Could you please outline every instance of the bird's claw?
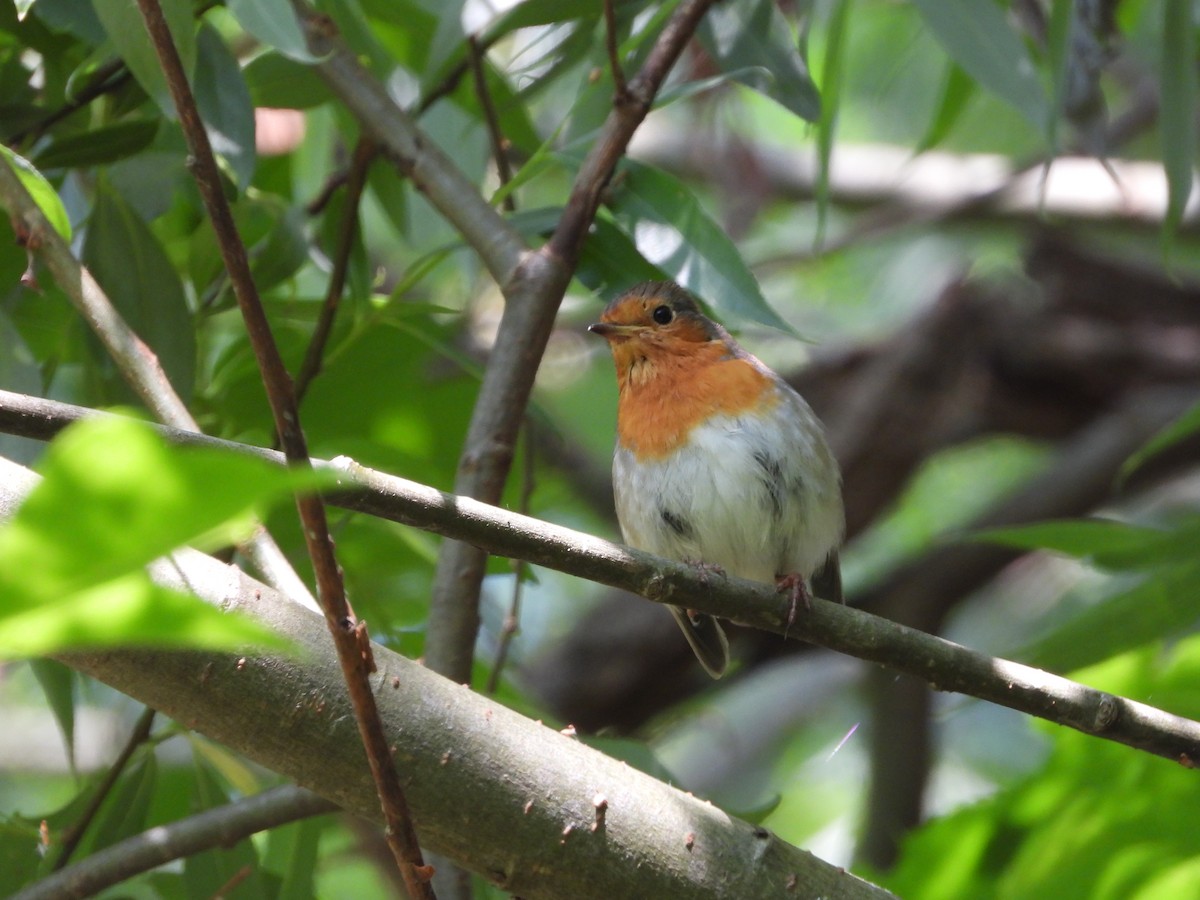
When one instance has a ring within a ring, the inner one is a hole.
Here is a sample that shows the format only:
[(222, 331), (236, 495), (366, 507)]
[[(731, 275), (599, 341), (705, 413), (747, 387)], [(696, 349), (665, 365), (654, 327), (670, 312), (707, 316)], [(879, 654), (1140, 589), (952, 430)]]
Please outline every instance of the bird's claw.
[(710, 576), (715, 575), (721, 577), (726, 577), (726, 572), (724, 568), (717, 564), (691, 559), (684, 561), (687, 565), (697, 570), (699, 578), (702, 584), (707, 585), (709, 581)]
[(785, 638), (788, 630), (794, 623), (799, 605), (802, 604), (806, 612), (812, 612), (812, 595), (803, 577), (797, 573), (789, 573), (776, 578), (777, 591), (781, 593), (788, 592), (790, 600), (789, 609), (784, 634)]

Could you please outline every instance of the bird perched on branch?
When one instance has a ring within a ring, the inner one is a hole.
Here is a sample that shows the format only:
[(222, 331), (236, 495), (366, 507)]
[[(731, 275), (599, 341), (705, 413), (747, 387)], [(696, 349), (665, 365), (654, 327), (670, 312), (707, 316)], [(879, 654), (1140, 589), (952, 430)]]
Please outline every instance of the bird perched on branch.
[[(838, 550), (845, 526), (839, 472), (817, 417), (802, 397), (771, 370), (739, 346), (724, 328), (707, 318), (687, 291), (671, 281), (639, 284), (610, 303), (590, 330), (608, 340), (616, 366), (619, 394), (613, 476), (616, 510), (626, 543), (660, 556), (778, 586), (792, 595), (791, 616), (815, 594), (830, 601), (843, 602)], [(719, 623), (710, 616), (670, 607), (701, 664), (714, 677), (721, 677), (728, 664), (728, 641)]]

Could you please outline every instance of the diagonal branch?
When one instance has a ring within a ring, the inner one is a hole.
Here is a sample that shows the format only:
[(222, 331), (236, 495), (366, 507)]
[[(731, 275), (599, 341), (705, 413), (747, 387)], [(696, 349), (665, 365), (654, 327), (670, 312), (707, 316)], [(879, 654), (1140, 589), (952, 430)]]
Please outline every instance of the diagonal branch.
[[(53, 227), (9, 165), (0, 160), (0, 203), (14, 219), (19, 233), (24, 233), (27, 246), (44, 264), (77, 311), (100, 340), (130, 387), (159, 421), (176, 428), (199, 432), (199, 426), (170, 383), (155, 354), (126, 322), (88, 269), (79, 262), (68, 244)], [(240, 548), (269, 582), (297, 601), (317, 608), (310, 592), (267, 531), (260, 527), (254, 536)]]
[[(733, 577), (708, 579), (689, 565), (667, 561), (599, 538), (363, 467), (345, 457), (315, 464), (338, 472), (340, 489), (329, 498), (335, 504), (466, 542), (496, 555), (520, 559), (641, 595), (656, 602), (679, 605), (838, 651), (914, 676), (938, 690), (963, 693), (1192, 766), (1200, 757), (1200, 723), (1128, 699), (1117, 697), (1027, 665), (993, 657), (857, 609), (815, 600), (811, 611), (788, 627), (789, 601), (768, 586)], [(78, 418), (106, 414), (0, 391), (0, 430), (45, 440)], [(277, 452), (156, 426), (172, 442), (223, 448), (285, 464)], [(1186, 390), (1169, 402), (1132, 409), (1129, 414), (1160, 417), (1164, 425), (1195, 400)]]
[[(218, 167), (183, 66), (158, 0), (138, 0), (138, 5), (165, 76), (189, 147), (191, 168), (203, 200), (255, 354), (282, 447), (290, 466), (311, 468), (293, 387), (276, 345), (250, 270), (249, 261), (224, 193)], [(387, 839), (411, 898), (432, 898), (431, 871), (424, 863), (404, 794), (371, 689), (370, 678), (375, 669), (364, 623), (356, 622), (348, 603), (322, 500), (318, 496), (297, 494), (296, 502), (308, 551), (317, 578), (319, 598), (353, 705), (355, 717), (384, 815)]]

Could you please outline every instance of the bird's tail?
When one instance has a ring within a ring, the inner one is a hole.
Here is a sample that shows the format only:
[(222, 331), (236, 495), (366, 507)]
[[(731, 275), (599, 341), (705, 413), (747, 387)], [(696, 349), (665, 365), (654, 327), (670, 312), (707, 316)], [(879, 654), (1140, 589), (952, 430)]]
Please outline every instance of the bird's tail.
[(724, 631), (719, 622), (711, 616), (703, 614), (694, 614), (682, 608), (673, 606), (669, 607), (697, 658), (706, 672), (714, 678), (719, 678), (724, 674), (729, 662), (729, 644)]

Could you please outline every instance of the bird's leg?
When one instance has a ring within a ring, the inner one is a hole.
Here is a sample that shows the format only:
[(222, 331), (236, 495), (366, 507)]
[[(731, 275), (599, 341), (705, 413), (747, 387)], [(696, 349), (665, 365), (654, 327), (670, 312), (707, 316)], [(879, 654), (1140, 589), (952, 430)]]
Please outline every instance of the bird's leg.
[(776, 585), (778, 593), (788, 592), (790, 599), (790, 603), (785, 632), (794, 624), (797, 613), (798, 606), (802, 603), (806, 612), (810, 612), (812, 608), (812, 595), (803, 576), (795, 572), (777, 576)]

